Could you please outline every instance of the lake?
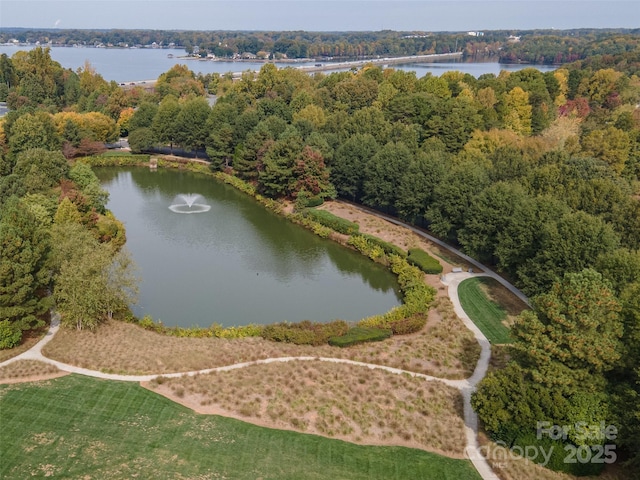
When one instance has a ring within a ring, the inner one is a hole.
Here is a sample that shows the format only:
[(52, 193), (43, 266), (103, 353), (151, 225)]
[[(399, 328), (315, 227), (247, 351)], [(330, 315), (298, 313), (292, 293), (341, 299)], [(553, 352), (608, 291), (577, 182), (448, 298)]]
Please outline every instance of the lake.
[[(357, 253), (316, 235), (267, 210), (250, 197), (208, 176), (179, 171), (161, 169), (155, 172), (143, 167), (94, 168), (103, 185), (111, 195), (107, 206), (126, 226), (127, 246), (138, 266), (141, 279), (139, 301), (133, 309), (137, 316), (149, 315), (169, 326), (210, 326), (213, 322), (226, 326), (308, 320), (325, 322), (337, 319), (356, 321), (367, 316), (383, 313), (401, 303), (396, 277), (385, 268)], [(171, 210), (189, 210), (184, 201), (175, 197), (187, 193), (200, 194), (196, 204), (210, 206), (208, 211), (192, 214), (177, 213)]]
[[(108, 81), (114, 80), (119, 83), (153, 80), (176, 64), (183, 64), (196, 73), (217, 73), (240, 72), (248, 70), (259, 70), (265, 63), (242, 61), (215, 61), (178, 58), (185, 55), (184, 49), (143, 49), (51, 47), (51, 57), (65, 68), (76, 70), (84, 65), (86, 60)], [(399, 65), (395, 65), (393, 68), (409, 71), (415, 71), (417, 76), (421, 77), (428, 73), (438, 76), (448, 70), (457, 70), (477, 77), (486, 73), (498, 74), (502, 70), (516, 71), (529, 66), (527, 65), (502, 65), (497, 62), (477, 62), (473, 63), (444, 61), (440, 62)], [(0, 46), (0, 54), (4, 53), (11, 56), (21, 49), (26, 50), (34, 47)], [(302, 62), (300, 63), (276, 63), (278, 67), (311, 65), (316, 62)], [(554, 66), (534, 66), (542, 71), (555, 70)]]

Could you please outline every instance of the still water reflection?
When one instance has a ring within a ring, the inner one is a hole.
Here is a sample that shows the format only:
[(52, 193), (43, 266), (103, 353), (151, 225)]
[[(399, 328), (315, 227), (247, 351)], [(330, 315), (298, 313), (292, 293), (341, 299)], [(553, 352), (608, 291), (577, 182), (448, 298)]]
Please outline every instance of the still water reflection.
[[(205, 176), (184, 172), (164, 170), (153, 172), (143, 168), (97, 168), (96, 173), (110, 194), (109, 208), (127, 227), (127, 245), (140, 269), (141, 283), (139, 304), (133, 308), (137, 315), (148, 314), (167, 325), (208, 326), (215, 322), (226, 326), (301, 320), (328, 321), (338, 318), (354, 321), (366, 316), (384, 312), (400, 303), (395, 277), (387, 270), (354, 252), (315, 235), (266, 210), (252, 199), (232, 188)], [(198, 201), (211, 206), (209, 211), (194, 215), (175, 214), (169, 208), (177, 194), (196, 193), (203, 197)]]

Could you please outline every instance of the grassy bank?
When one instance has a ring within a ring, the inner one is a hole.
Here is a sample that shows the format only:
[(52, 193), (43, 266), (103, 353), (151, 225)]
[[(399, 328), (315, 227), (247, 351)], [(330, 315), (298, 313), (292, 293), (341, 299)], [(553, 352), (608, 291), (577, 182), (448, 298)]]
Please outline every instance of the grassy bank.
[(511, 340), (509, 328), (504, 324), (507, 319), (507, 311), (499, 304), (489, 299), (483, 290), (481, 286), (490, 284), (492, 279), (484, 277), (468, 278), (459, 284), (458, 293), (461, 305), (469, 317), (483, 333), (491, 343), (498, 344), (510, 343)]
[(40, 383), (0, 386), (1, 451), (0, 477), (8, 480), (36, 476), (40, 477), (117, 479), (130, 477), (153, 478), (314, 479), (480, 479), (468, 461), (451, 459), (410, 448), (362, 446), (311, 435), (259, 427), (223, 417), (198, 415), (135, 384), (98, 380), (73, 375)]

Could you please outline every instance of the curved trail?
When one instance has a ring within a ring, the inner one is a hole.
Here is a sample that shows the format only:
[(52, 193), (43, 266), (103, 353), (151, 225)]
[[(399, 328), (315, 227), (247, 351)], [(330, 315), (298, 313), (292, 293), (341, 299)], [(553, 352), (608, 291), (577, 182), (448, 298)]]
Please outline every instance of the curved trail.
[(483, 276), (484, 274), (464, 273), (449, 274), (443, 279), (443, 283), (448, 286), (448, 292), (457, 314), (471, 331), (481, 347), (481, 354), (472, 376), (463, 380), (451, 380), (387, 366), (337, 358), (304, 356), (305, 357), (277, 357), (194, 371), (165, 374), (132, 375), (112, 374), (84, 368), (57, 361), (44, 356), (42, 352), (43, 347), (54, 337), (60, 327), (59, 315), (54, 315), (48, 332), (38, 343), (29, 350), (17, 356), (0, 363), (0, 367), (22, 360), (35, 360), (52, 365), (63, 371), (102, 379), (138, 382), (150, 381), (160, 376), (168, 378), (234, 370), (262, 364), (296, 361), (319, 361), (345, 364), (383, 370), (395, 374), (405, 374), (428, 381), (437, 381), (459, 390), (462, 394), (464, 406), (463, 410), (467, 443), (464, 451), (484, 480), (499, 480), (481, 454), (477, 440), (478, 420), (470, 402), (472, 392), (487, 372), (491, 352), (488, 340), (469, 318), (460, 305), (457, 289), (460, 282), (473, 276)]
[(515, 287), (499, 275), (465, 254), (421, 230), (394, 218), (348, 203), (352, 206), (379, 217), (391, 223), (408, 229), (420, 236), (456, 254), (484, 273), (473, 273), (464, 272), (442, 275), (441, 282), (448, 287), (448, 295), (453, 304), (455, 313), (473, 334), (481, 348), (481, 354), (471, 377), (463, 380), (451, 380), (386, 366), (338, 358), (318, 357), (277, 357), (194, 371), (157, 375), (132, 375), (110, 374), (71, 365), (47, 358), (42, 353), (42, 349), (53, 337), (60, 327), (59, 315), (54, 315), (49, 329), (45, 337), (29, 350), (15, 357), (0, 363), (1, 367), (19, 360), (36, 360), (56, 366), (59, 370), (103, 379), (140, 382), (153, 380), (159, 376), (170, 378), (233, 370), (261, 364), (296, 361), (320, 361), (347, 364), (382, 370), (395, 374), (405, 374), (428, 381), (437, 381), (459, 390), (463, 398), (463, 412), (467, 442), (465, 453), (484, 480), (499, 480), (480, 451), (478, 441), (478, 418), (471, 405), (471, 395), (479, 382), (483, 379), (487, 372), (491, 355), (491, 347), (488, 340), (463, 310), (459, 300), (458, 287), (463, 280), (476, 276), (492, 277), (529, 306), (529, 299)]

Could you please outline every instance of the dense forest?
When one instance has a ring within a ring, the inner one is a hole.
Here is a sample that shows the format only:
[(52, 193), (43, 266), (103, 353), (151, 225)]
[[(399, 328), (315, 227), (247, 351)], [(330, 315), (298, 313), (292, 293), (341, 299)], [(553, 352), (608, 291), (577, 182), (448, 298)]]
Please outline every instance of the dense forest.
[[(128, 135), (132, 150), (143, 151), (160, 145), (205, 150), (214, 170), (225, 170), (253, 184), (264, 196), (293, 199), (299, 204), (337, 196), (372, 207), (423, 227), (501, 272), (531, 297), (534, 309), (521, 315), (511, 331), (515, 340), (506, 366), (485, 378), (474, 397), (474, 405), (490, 436), (511, 445), (535, 441), (537, 420), (568, 426), (580, 421), (618, 426), (618, 459), (640, 463), (640, 116), (639, 45), (629, 42), (622, 53), (593, 56), (544, 74), (533, 68), (476, 77), (453, 71), (438, 77), (370, 66), (355, 71), (311, 75), (266, 64), (257, 75), (247, 73), (237, 81), (224, 76), (198, 77), (181, 65), (159, 76), (154, 93), (106, 82), (88, 65), (76, 72), (62, 69), (43, 48), (0, 58), (0, 82), (11, 111), (0, 123), (0, 245), (2, 249), (0, 296), (0, 335), (31, 327), (49, 306), (46, 290), (56, 278), (53, 299), (73, 317), (72, 272), (84, 267), (96, 272), (96, 291), (126, 280), (126, 256), (116, 270), (88, 263), (101, 256), (91, 253), (109, 247), (113, 253), (123, 239), (117, 221), (104, 212), (104, 193), (81, 161), (69, 169), (66, 159), (94, 153), (120, 135)], [(95, 315), (108, 315), (126, 303), (126, 292), (115, 289)], [(573, 435), (563, 440), (577, 446), (594, 446), (593, 439)], [(205, 97), (207, 92), (219, 95), (212, 108)]]
[(249, 52), (260, 58), (282, 59), (315, 58), (319, 60), (366, 58), (462, 52), (467, 59), (497, 58), (504, 63), (561, 64), (583, 59), (596, 55), (617, 55), (634, 50), (638, 46), (640, 29), (596, 29), (463, 32), (398, 32), (389, 30), (374, 32), (323, 32), (289, 31), (284, 32), (252, 31), (242, 32), (232, 31), (102, 30), (91, 30), (0, 28), (0, 43), (15, 42), (60, 46), (165, 47), (185, 48), (186, 52), (204, 57), (211, 54), (221, 58), (229, 58)]

